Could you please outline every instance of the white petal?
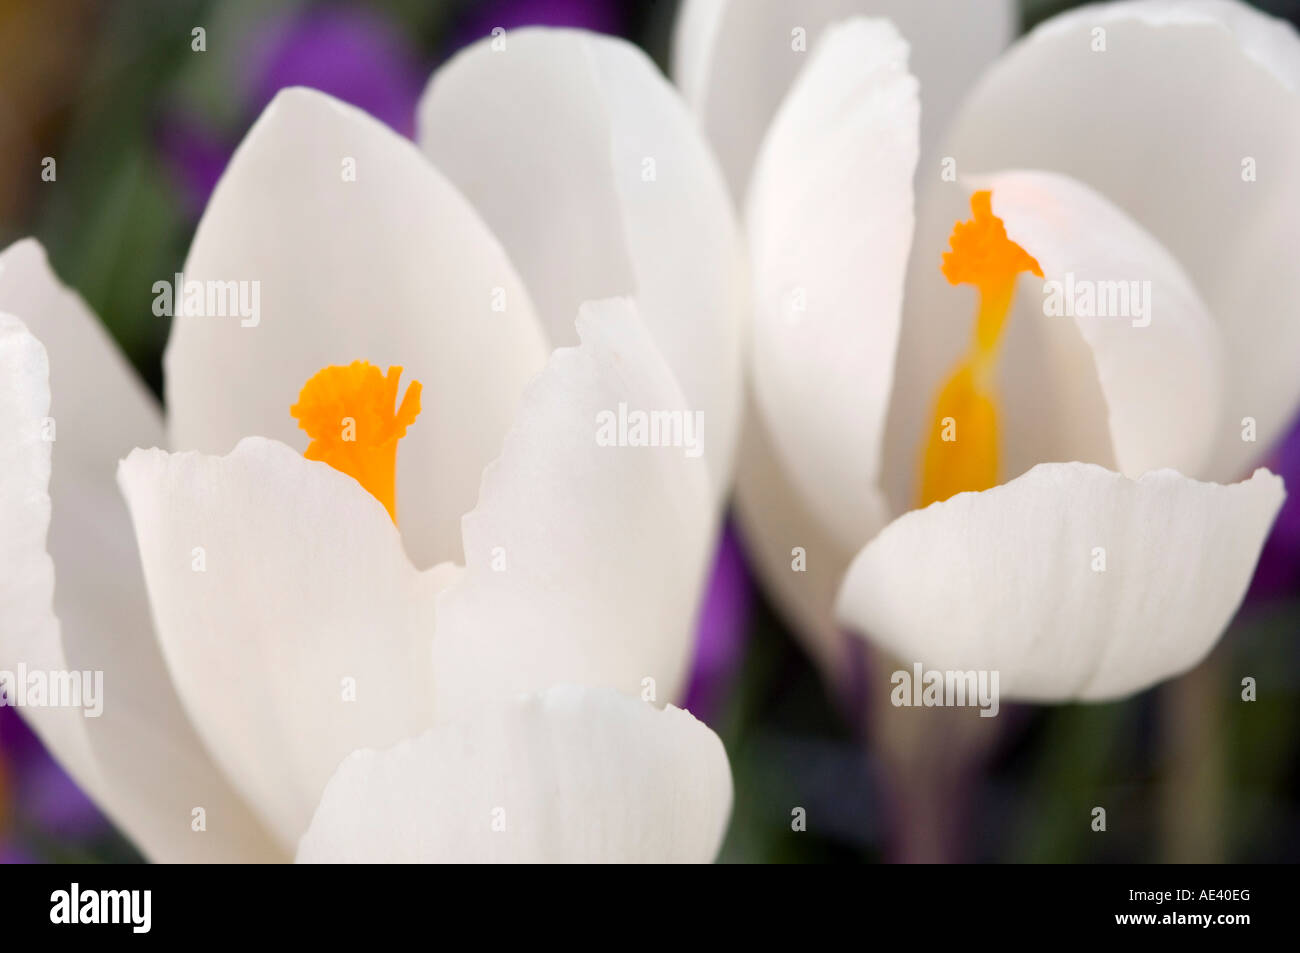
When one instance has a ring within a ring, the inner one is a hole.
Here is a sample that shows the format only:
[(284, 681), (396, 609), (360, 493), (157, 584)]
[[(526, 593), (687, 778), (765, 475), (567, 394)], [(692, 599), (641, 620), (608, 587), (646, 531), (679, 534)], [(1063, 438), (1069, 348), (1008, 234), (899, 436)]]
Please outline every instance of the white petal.
[(1210, 651), (1240, 603), (1268, 531), (1285, 495), (1281, 480), (1263, 469), (1243, 483), (1226, 486), (1196, 482), (1169, 470), (1153, 471), (1134, 481), (1091, 464), (1043, 464), (1012, 482), (981, 493), (963, 493), (897, 519), (858, 554), (841, 589), (836, 612), (844, 623), (872, 639), (904, 663), (921, 662), (928, 670), (998, 670), (1002, 697), (1043, 701), (1108, 699), (1129, 694), (1190, 669)]
[(331, 781), (298, 852), (299, 863), (482, 863), (658, 863), (709, 862), (717, 855), (730, 811), (733, 789), (725, 751), (716, 735), (689, 714), (669, 706), (665, 711), (610, 691), (560, 687), (510, 703), (487, 707), (469, 719), (439, 727), (385, 751), (360, 751), (346, 760)]
[(472, 506), (483, 466), (498, 454), (524, 385), (544, 364), (547, 349), (524, 288), (502, 249), (467, 203), (410, 143), (359, 111), (314, 91), (295, 89), (278, 94), (246, 137), (214, 193), (186, 262), (185, 279), (260, 282), (260, 321), (245, 328), (238, 317), (186, 317), (175, 320), (165, 361), (170, 434), (174, 447), (223, 454), (245, 435), (263, 435), (303, 449), (308, 441), (288, 412), (305, 381), (321, 367), (360, 359), (405, 367), (405, 378), (423, 382), (423, 412), (401, 445), (397, 483), (400, 523), (408, 551), (419, 566), (460, 559), (458, 521)]
[(888, 22), (859, 19), (831, 28), (777, 114), (755, 170), (747, 216), (755, 283), (754, 390), (777, 450), (810, 509), (846, 551), (854, 551), (889, 519), (883, 496), (877, 489), (884, 427), (892, 383), (906, 264), (913, 231), (912, 177), (917, 163), (919, 110), (916, 81), (907, 71), (907, 45)]
[[(686, 0), (678, 15), (674, 38), (673, 73), (693, 111), (700, 117), (737, 198), (744, 196), (759, 143), (788, 88), (812, 51), (823, 28), (835, 21), (859, 15), (890, 18), (913, 47), (912, 69), (920, 77), (925, 105), (922, 135), (928, 153), (978, 72), (1012, 40), (1016, 5), (1009, 0), (804, 0), (796, 5), (787, 0)], [(802, 30), (808, 52), (797, 49), (794, 30)]]
[(50, 354), (50, 382), (56, 441), (50, 491), (54, 503), (48, 545), (59, 575), (55, 610), (84, 660), (94, 669), (126, 651), (133, 655), (152, 655), (149, 671), (162, 673), (149, 625), (148, 605), (139, 568), (134, 556), (129, 519), (113, 480), (118, 459), (136, 446), (154, 446), (162, 442), (161, 414), (157, 404), (85, 302), (54, 275), (41, 245), (31, 238), (13, 244), (0, 255), (0, 309), (21, 317)]
[(433, 677), (429, 662), (436, 594), (450, 579), (450, 566), (418, 572), (406, 558), (397, 532), (382, 505), (350, 477), (266, 438), (247, 438), (228, 457), (136, 451), (120, 466), (119, 479), (133, 518), (160, 639), (179, 694), (215, 758), (285, 847), (291, 849), (306, 826), (324, 785), (342, 757), (359, 747), (390, 744), (424, 729), (431, 722)]
[[(1048, 289), (1034, 276), (1024, 278), (1020, 304), (1012, 322), (1068, 322), (1078, 326), (1078, 345), (1090, 349), (1097, 378), (1108, 409), (1109, 434), (1119, 471), (1134, 478), (1151, 469), (1170, 468), (1183, 473), (1201, 473), (1215, 436), (1223, 391), (1223, 348), (1218, 329), (1185, 272), (1163, 246), (1100, 195), (1068, 177), (1042, 172), (1007, 172), (974, 180), (973, 187), (992, 190), (993, 213), (1004, 221), (1008, 236), (1037, 260), (1048, 282), (1056, 281), (1062, 297), (1085, 282), (1098, 289), (1096, 305), (1119, 305), (1120, 316), (1046, 316)], [(1036, 403), (1041, 412), (1048, 396), (1012, 391), (1004, 395), (1008, 408)], [(1052, 415), (1050, 426), (1059, 433), (1073, 428), (1068, 404)], [(1112, 301), (1104, 283), (1121, 283), (1126, 293)], [(1021, 369), (1013, 357), (1004, 368), (1004, 376), (1012, 377)], [(1042, 355), (1024, 354), (1018, 363), (1033, 362), (1043, 369)], [(1013, 475), (1048, 457), (1011, 465)], [(1084, 459), (1075, 453), (1065, 459)]]
[[(949, 149), (966, 175), (1011, 167), (1061, 171), (1091, 186), (1122, 208), (1170, 250), (1190, 275), (1224, 331), (1228, 376), (1225, 409), (1208, 473), (1214, 479), (1235, 479), (1286, 426), (1300, 396), (1300, 376), (1293, 373), (1300, 349), (1294, 255), (1300, 244), (1300, 180), (1289, 171), (1300, 146), (1300, 40), (1293, 29), (1239, 3), (1202, 2), (1146, 2), (1084, 7), (1045, 23), (1000, 60), (975, 89), (957, 121)], [(1258, 422), (1258, 444), (1241, 441), (1242, 418), (1250, 416)], [(1256, 166), (1258, 181), (1247, 181), (1243, 162)], [(1105, 52), (1092, 50), (1104, 34)]]
[(526, 29), (507, 33), (502, 51), (490, 37), (462, 51), (434, 75), (419, 107), (420, 142), (433, 161), (470, 199), (502, 241), (527, 284), (555, 346), (574, 344), (573, 317), (582, 301), (618, 295), (631, 296), (692, 406), (703, 411), (711, 433), (706, 450), (716, 495), (725, 493), (740, 420), (741, 322), (746, 293), (742, 251), (734, 215), (718, 166), (677, 93), (643, 53), (621, 40), (573, 30)]
[[(50, 482), (32, 482), (17, 496), (0, 497), (5, 527), (26, 526), (14, 572), (19, 580), (39, 571), (43, 596), (24, 607), (9, 604), (16, 616), (4, 620), (2, 669), (24, 661), (30, 670), (103, 673), (103, 712), (91, 719), (78, 712), (23, 709), (53, 754), (149, 858), (164, 862), (274, 859), (274, 847), (218, 771), (188, 721), (167, 676), (151, 624), (143, 580), (133, 546), (129, 517), (112, 481), (116, 460), (134, 445), (158, 443), (162, 431), (157, 407), (87, 305), (53, 275), (40, 244), (26, 239), (0, 253), (0, 306), (28, 319), (49, 348), (49, 384), (43, 368), (36, 379), (46, 409), (22, 426), (24, 433), (53, 435), (26, 446), (25, 453), (39, 455)], [(205, 808), (208, 831), (191, 829), (193, 808)], [(41, 618), (30, 614), (43, 598)]]
[(687, 403), (628, 300), (610, 300), (586, 305), (578, 319), (579, 347), (559, 350), (524, 396), (518, 421), (507, 438), (501, 458), (485, 471), (479, 505), (464, 519), (465, 577), (441, 597), (434, 649), (438, 714), (452, 713), (485, 696), (507, 697), (561, 683), (611, 686), (637, 696), (653, 682), (654, 698), (667, 702), (680, 696), (691, 654), (694, 618), (714, 535), (705, 458), (690, 456), (686, 446), (601, 446), (603, 417), (616, 418), (624, 405), (628, 414), (680, 411)]
[[(4, 528), (0, 543), (0, 671), (15, 674), (20, 663), (35, 671), (66, 671), (58, 623), (53, 611), (54, 566), (45, 549), (51, 506), (47, 490), (51, 473), (51, 442), (41, 433), (49, 412), (48, 362), (45, 350), (18, 319), (0, 313), (0, 502)], [(20, 712), (83, 787), (93, 790), (104, 787), (89, 748), (81, 710), (28, 706)]]
[(834, 599), (855, 550), (842, 549), (809, 511), (785, 471), (762, 420), (751, 403), (744, 424), (737, 466), (735, 507), (745, 551), (768, 596), (773, 599), (786, 624), (817, 663), (824, 677), (834, 682), (847, 672), (846, 640), (833, 615)]

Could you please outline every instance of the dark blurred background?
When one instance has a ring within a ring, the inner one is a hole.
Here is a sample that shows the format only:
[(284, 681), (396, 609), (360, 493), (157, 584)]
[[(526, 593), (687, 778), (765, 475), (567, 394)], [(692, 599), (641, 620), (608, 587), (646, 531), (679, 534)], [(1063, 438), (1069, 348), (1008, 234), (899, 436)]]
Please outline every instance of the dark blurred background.
[[(29, 233), (43, 241), (60, 276), (86, 298), (154, 389), (160, 390), (160, 359), (169, 328), (151, 313), (152, 282), (180, 270), (199, 215), (234, 146), (278, 88), (311, 85), (362, 107), (406, 135), (412, 134), (415, 103), (430, 72), (455, 50), (499, 27), (540, 23), (586, 27), (631, 38), (665, 68), (675, 0), (377, 0), (351, 3), (296, 0), (0, 0), (0, 183), (0, 247)], [(1295, 860), (1300, 855), (1300, 500), (1300, 439), (1296, 434), (1267, 461), (1293, 488), (1242, 612), (1210, 659), (1187, 677), (1118, 704), (1004, 708), (992, 753), (981, 769), (936, 791), (939, 812), (961, 818), (959, 840), (947, 852), (955, 858), (1001, 861)], [(854, 718), (829, 699), (815, 669), (751, 582), (735, 534), (727, 532), (701, 622), (701, 646), (689, 706), (721, 733), (735, 773), (736, 805), (722, 860), (787, 862), (877, 860), (898, 857), (895, 800), (882, 796), (888, 778)], [(46, 756), (11, 709), (0, 707), (0, 861), (115, 861), (139, 858)], [(1025, 27), (1076, 4), (1024, 0)], [(1300, 0), (1255, 4), (1300, 23)], [(1089, 823), (1093, 805), (1108, 806), (1108, 831), (1094, 834)], [(57, 183), (42, 182), (38, 171), (44, 156), (57, 158)], [(1259, 680), (1258, 701), (1239, 701), (1242, 677)], [(806, 810), (806, 831), (790, 829), (794, 807)], [(206, 51), (194, 52), (192, 29), (206, 30)]]

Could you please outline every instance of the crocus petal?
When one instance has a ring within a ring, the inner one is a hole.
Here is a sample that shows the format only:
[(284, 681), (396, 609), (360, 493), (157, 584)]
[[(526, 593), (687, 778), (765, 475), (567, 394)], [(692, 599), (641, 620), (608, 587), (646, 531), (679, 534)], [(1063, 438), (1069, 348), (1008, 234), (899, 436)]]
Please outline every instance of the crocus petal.
[(355, 109), (310, 90), (294, 89), (279, 94), (247, 135), (226, 172), (199, 227), (185, 267), (186, 281), (259, 282), (260, 318), (186, 316), (175, 319), (165, 360), (170, 433), (174, 447), (223, 454), (247, 434), (271, 437), (301, 449), (308, 443), (289, 411), (304, 383), (322, 367), (363, 359), (382, 366), (397, 365), (423, 384), (423, 413), (403, 440), (398, 455), (398, 518), (409, 553), (419, 566), (460, 559), (458, 521), (472, 506), (483, 466), (497, 454), (523, 386), (543, 366), (547, 349), (524, 288), (502, 249), (467, 203), (410, 143)]
[(429, 663), (436, 594), (455, 572), (449, 565), (418, 573), (404, 554), (401, 541), (384, 507), (349, 476), (265, 438), (247, 438), (225, 457), (137, 450), (120, 465), (119, 480), (131, 512), (162, 647), (178, 691), (213, 756), (287, 849), (296, 844), (330, 775), (344, 756), (361, 746), (390, 744), (423, 730), (429, 724), (433, 678)]
[[(965, 175), (1015, 166), (1067, 173), (1107, 196), (1167, 247), (1191, 276), (1224, 332), (1228, 373), (1225, 407), (1207, 475), (1214, 479), (1237, 479), (1268, 444), (1281, 436), (1300, 397), (1300, 375), (1293, 373), (1300, 348), (1294, 257), (1300, 242), (1300, 180), (1290, 171), (1300, 146), (1300, 39), (1290, 26), (1236, 3), (1202, 0), (1193, 3), (1137, 2), (1084, 7), (1044, 23), (1000, 60), (976, 87), (957, 120), (949, 149)], [(1257, 422), (1257, 442), (1241, 439), (1246, 416)]]
[[(26, 602), (10, 601), (0, 628), (0, 667), (11, 671), (21, 661), (31, 670), (103, 673), (103, 712), (87, 719), (80, 710), (22, 709), (52, 753), (149, 858), (164, 862), (274, 859), (274, 846), (215, 766), (191, 726), (170, 683), (152, 628), (143, 578), (132, 547), (129, 517), (112, 481), (116, 459), (137, 443), (157, 443), (161, 430), (158, 409), (94, 315), (54, 276), (38, 243), (23, 240), (0, 254), (0, 307), (22, 314), (41, 335), (50, 358), (37, 371), (31, 360), (31, 345), (14, 345), (26, 356), (25, 402), (27, 419), (2, 431), (20, 433), (21, 458), (3, 470), (28, 473), (26, 488), (0, 496), (6, 538), (12, 527), (26, 527), (10, 539), (19, 549), (3, 565), (32, 592), (30, 574), (40, 573), (41, 594)], [(193, 810), (202, 807), (207, 830), (194, 830)], [(34, 479), (37, 456), (49, 482)], [(39, 388), (41, 413), (31, 388)]]
[(747, 214), (755, 284), (754, 391), (779, 453), (808, 507), (850, 553), (889, 519), (884, 497), (876, 488), (897, 343), (905, 270), (913, 232), (912, 179), (917, 161), (919, 109), (916, 80), (907, 72), (907, 44), (888, 22), (859, 19), (830, 28), (773, 121), (755, 170)]
[(921, 81), (925, 103), (922, 138), (928, 153), (974, 78), (1012, 39), (1016, 16), (1013, 0), (806, 0), (795, 5), (787, 0), (686, 0), (679, 12), (674, 36), (673, 74), (691, 108), (701, 120), (738, 200), (744, 196), (759, 144), (782, 99), (828, 24), (858, 15), (892, 19), (913, 49), (912, 67)]
[[(1118, 469), (1131, 478), (1153, 469), (1170, 468), (1186, 474), (1202, 472), (1217, 429), (1223, 394), (1223, 346), (1218, 328), (1185, 272), (1158, 242), (1104, 197), (1065, 175), (1039, 172), (1008, 172), (972, 180), (972, 187), (992, 190), (994, 212), (1005, 224), (1008, 236), (1037, 260), (1049, 285), (1029, 275), (1013, 322), (1071, 321), (1079, 329), (1079, 345), (1090, 349), (1108, 412), (1109, 435)], [(1074, 310), (1075, 301), (1065, 302), (1066, 293), (1084, 283), (1099, 291), (1095, 308), (1119, 306), (1117, 316), (1046, 315), (1051, 291), (1060, 294), (1055, 304)], [(1056, 414), (1043, 413), (1047, 395), (1019, 393), (1009, 387), (1004, 402), (1009, 414), (1016, 406), (1037, 405), (1035, 414), (1050, 419), (1055, 441), (1067, 440), (1072, 424), (1069, 405)], [(1013, 476), (1052, 456), (1027, 456), (1023, 463), (1008, 461)], [(1009, 360), (1003, 378), (1016, 378), (1019, 368)], [(1111, 302), (1107, 284), (1127, 292)], [(1044, 370), (1038, 354), (1018, 355)], [(1033, 439), (1022, 439), (1022, 449), (1032, 452)], [(1084, 460), (1082, 455), (1070, 454), (1063, 459)]]
[(1196, 482), (1171, 470), (1152, 471), (1135, 481), (1091, 464), (1042, 464), (1010, 483), (979, 493), (964, 493), (903, 516), (882, 531), (854, 560), (837, 600), (837, 614), (846, 625), (874, 640), (904, 663), (919, 662), (932, 671), (998, 671), (1002, 697), (1040, 701), (1109, 699), (1129, 694), (1190, 669), (1209, 652), (1241, 602), (1267, 532), (1285, 496), (1281, 479), (1262, 469), (1246, 482), (1227, 486)]
[[(67, 670), (59, 634), (59, 623), (53, 612), (54, 566), (45, 549), (51, 509), (48, 488), (51, 471), (51, 443), (41, 431), (49, 413), (48, 361), (45, 350), (18, 319), (0, 313), (0, 504), (3, 508), (5, 533), (0, 534), (0, 642), (3, 652), (0, 669), (15, 674), (19, 662), (38, 672)], [(84, 788), (103, 788), (88, 742), (80, 709), (29, 706), (19, 709), (31, 726)]]
[(525, 280), (555, 346), (574, 344), (573, 317), (582, 301), (618, 295), (633, 296), (653, 339), (674, 371), (692, 407), (703, 411), (710, 431), (706, 451), (716, 496), (721, 497), (727, 488), (739, 422), (741, 317), (746, 296), (742, 253), (733, 211), (717, 164), (676, 92), (643, 53), (624, 41), (573, 30), (525, 29), (482, 41), (461, 52), (434, 75), (420, 105), (418, 138), (437, 166), (467, 195), (502, 241)]
[(745, 419), (738, 459), (735, 506), (745, 550), (766, 594), (773, 600), (788, 628), (794, 633), (829, 682), (840, 679), (846, 671), (846, 641), (832, 612), (836, 593), (856, 549), (844, 549), (808, 510), (801, 494), (794, 487), (752, 401)]
[(0, 252), (0, 309), (22, 318), (50, 355), (50, 377), (56, 444), (50, 494), (54, 501), (48, 545), (59, 575), (55, 611), (78, 648), (71, 652), (91, 668), (101, 668), (130, 645), (132, 653), (149, 651), (154, 657), (150, 670), (162, 673), (150, 630), (148, 604), (130, 538), (129, 519), (113, 481), (117, 460), (136, 446), (155, 446), (163, 441), (160, 409), (95, 315), (76, 293), (64, 286), (51, 269), (42, 245), (27, 238)]
[(712, 861), (719, 850), (731, 808), (732, 784), (725, 751), (718, 737), (688, 713), (671, 707), (663, 710), (612, 691), (564, 686), (502, 705), (488, 706), (460, 722), (446, 724), (385, 751), (359, 751), (345, 761), (330, 782), (297, 854), (304, 863), (378, 862), (671, 863)]
[[(437, 713), (450, 715), (482, 697), (508, 697), (562, 683), (611, 686), (627, 693), (668, 701), (680, 698), (691, 654), (693, 624), (712, 540), (711, 503), (705, 462), (683, 445), (638, 446), (632, 415), (681, 411), (688, 404), (629, 300), (615, 299), (586, 305), (577, 322), (581, 346), (557, 351), (548, 366), (524, 394), (519, 417), (498, 460), (486, 470), (478, 507), (464, 519), (465, 577), (440, 598), (434, 651)], [(628, 414), (627, 440), (620, 439), (622, 413)]]

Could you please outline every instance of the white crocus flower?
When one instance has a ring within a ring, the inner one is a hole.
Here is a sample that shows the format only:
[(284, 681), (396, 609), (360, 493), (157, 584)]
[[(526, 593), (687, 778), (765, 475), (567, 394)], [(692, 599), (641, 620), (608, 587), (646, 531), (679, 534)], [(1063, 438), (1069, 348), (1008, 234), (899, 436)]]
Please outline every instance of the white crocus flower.
[[(1290, 28), (1234, 2), (1120, 4), (1083, 8), (1043, 24), (1004, 55), (970, 91), (943, 150), (918, 171), (925, 191), (914, 221), (913, 179), (918, 169), (918, 83), (907, 71), (908, 45), (886, 21), (851, 20), (823, 32), (766, 133), (747, 194), (746, 214), (756, 291), (753, 387), (764, 427), (741, 465), (740, 492), (747, 535), (765, 575), (830, 672), (846, 668), (837, 621), (898, 657), (937, 670), (998, 670), (1003, 696), (1035, 700), (1104, 699), (1135, 692), (1192, 667), (1209, 652), (1237, 608), (1284, 493), (1280, 479), (1264, 471), (1231, 486), (1201, 481), (1238, 479), (1285, 428), (1300, 398), (1300, 330), (1287, 274), (1300, 231), (1300, 185), (1281, 172), (1299, 144), (1300, 42)], [(970, 291), (954, 289), (945, 278), (979, 289), (979, 322), (972, 332)], [(1120, 292), (1133, 295), (1120, 316), (1103, 316)], [(796, 547), (806, 550), (806, 574), (791, 570)]]
[(936, 144), (954, 110), (982, 69), (1012, 41), (1017, 14), (1018, 0), (803, 0), (796, 4), (783, 0), (684, 0), (675, 23), (672, 71), (685, 99), (699, 118), (725, 172), (738, 204), (743, 200), (760, 143), (792, 82), (807, 62), (818, 36), (829, 24), (858, 15), (890, 19), (912, 43), (912, 68), (926, 83), (926, 109), (922, 121), (922, 141), (927, 150)]
[[(213, 195), (186, 262), (182, 288), (257, 281), (258, 314), (176, 316), (165, 360), (168, 425), (84, 303), (57, 281), (36, 242), (21, 241), (0, 256), (0, 342), (1, 669), (104, 671), (103, 715), (28, 705), (22, 711), (69, 771), (148, 856), (159, 861), (291, 859), (304, 833), (303, 860), (712, 860), (730, 811), (731, 779), (720, 741), (686, 713), (646, 703), (678, 697), (690, 662), (693, 617), (718, 519), (737, 417), (738, 242), (722, 177), (677, 95), (644, 56), (623, 42), (563, 30), (510, 33), (505, 50), (471, 47), (434, 77), (422, 107), (422, 151), (355, 109), (306, 89), (281, 93), (249, 132)], [(706, 409), (703, 457), (678, 446), (601, 446), (596, 421), (622, 404), (649, 412)], [(547, 133), (544, 116), (567, 115), (565, 135)], [(419, 382), (398, 402), (398, 373)], [(659, 177), (643, 179), (644, 158), (654, 156)]]

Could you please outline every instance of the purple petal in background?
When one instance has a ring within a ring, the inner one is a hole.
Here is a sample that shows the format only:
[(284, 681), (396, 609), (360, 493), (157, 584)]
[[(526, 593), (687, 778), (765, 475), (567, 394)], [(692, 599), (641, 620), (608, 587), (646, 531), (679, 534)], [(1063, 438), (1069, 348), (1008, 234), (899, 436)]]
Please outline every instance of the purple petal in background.
[(696, 652), (688, 691), (684, 707), (703, 720), (712, 723), (719, 713), (715, 710), (739, 664), (744, 649), (748, 619), (754, 596), (753, 585), (735, 530), (729, 521), (721, 536), (697, 625)]
[(416, 104), (430, 72), (421, 62), (410, 40), (382, 14), (357, 7), (315, 7), (268, 30), (259, 40), (259, 48), (253, 56), (253, 80), (249, 94), (250, 113), (259, 113), (281, 88), (308, 85), (362, 109), (407, 137), (413, 136)]
[[(344, 7), (314, 8), (292, 17), (275, 21), (253, 40), (247, 84), (240, 94), (241, 134), (281, 88), (300, 85), (318, 89), (362, 109), (407, 137), (413, 136), (416, 106), (429, 72), (411, 43), (399, 29), (377, 12)], [(195, 117), (173, 112), (161, 122), (158, 135), (159, 152), (176, 177), (193, 216), (200, 215), (234, 150), (238, 134), (208, 126)]]
[(180, 114), (171, 114), (162, 121), (158, 130), (158, 149), (175, 176), (189, 214), (195, 218), (199, 217), (228, 162), (232, 153), (229, 143), (202, 124)]
[(62, 839), (80, 839), (92, 836), (105, 828), (106, 822), (96, 807), (67, 774), (49, 756), (43, 755), (38, 759), (33, 759), (24, 766), (18, 797), (25, 815), (36, 822), (42, 830), (57, 835)]
[(1248, 596), (1257, 599), (1292, 597), (1300, 596), (1300, 421), (1297, 422), (1267, 463), (1270, 469), (1279, 474), (1285, 482), (1288, 496), (1279, 514), (1262, 552)]
[(627, 25), (618, 4), (602, 0), (486, 0), (474, 5), (452, 31), (452, 51), (489, 35), (495, 27), (509, 29), (531, 25), (581, 28), (621, 36)]
[[(47, 753), (16, 711), (8, 707), (0, 707), (0, 756), (4, 761), (5, 789), (0, 792), (0, 798), (9, 798), (12, 813), (25, 818), (25, 823), (35, 825), (41, 832), (66, 840), (86, 838), (105, 830), (108, 824), (96, 807)], [(24, 852), (10, 838), (11, 832), (0, 830), (0, 858), (5, 862), (20, 862)]]

